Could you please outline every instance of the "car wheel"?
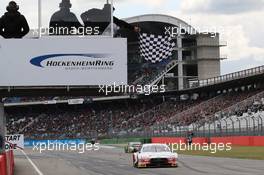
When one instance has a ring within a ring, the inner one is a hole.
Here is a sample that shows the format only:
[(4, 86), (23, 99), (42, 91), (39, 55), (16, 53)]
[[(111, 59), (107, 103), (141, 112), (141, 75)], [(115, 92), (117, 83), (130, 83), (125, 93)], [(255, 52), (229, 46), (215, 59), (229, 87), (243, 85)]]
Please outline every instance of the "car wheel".
[(137, 162), (133, 162), (133, 167), (135, 168), (139, 168), (138, 165), (138, 163)]
[(172, 166), (173, 168), (177, 168), (178, 166), (178, 164), (175, 165), (177, 166)]

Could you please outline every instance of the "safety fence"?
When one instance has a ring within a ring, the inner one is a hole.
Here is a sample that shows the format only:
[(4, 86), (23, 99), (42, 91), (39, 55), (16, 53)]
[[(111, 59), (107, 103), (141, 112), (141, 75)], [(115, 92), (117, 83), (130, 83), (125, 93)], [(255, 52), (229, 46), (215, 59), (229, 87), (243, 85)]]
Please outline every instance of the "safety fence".
[(105, 138), (119, 138), (142, 137), (185, 137), (191, 133), (196, 137), (208, 137), (231, 136), (264, 136), (264, 113), (260, 112), (253, 115), (246, 114), (246, 115), (240, 117), (234, 116), (227, 118), (225, 118), (208, 123), (200, 124), (198, 125), (194, 123), (188, 126), (168, 125), (167, 124), (159, 125), (155, 128), (149, 128), (147, 127), (143, 129), (132, 132), (125, 132), (109, 133), (103, 136)]

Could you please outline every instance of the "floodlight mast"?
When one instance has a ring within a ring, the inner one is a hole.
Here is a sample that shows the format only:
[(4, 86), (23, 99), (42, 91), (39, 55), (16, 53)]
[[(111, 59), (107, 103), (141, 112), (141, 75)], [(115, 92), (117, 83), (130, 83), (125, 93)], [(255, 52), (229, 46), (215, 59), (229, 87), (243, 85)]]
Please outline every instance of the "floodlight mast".
[[(42, 22), (42, 0), (38, 0), (38, 38), (41, 38)], [(114, 24), (113, 11), (114, 13), (113, 8), (113, 0), (111, 0), (111, 15), (110, 13), (111, 17), (111, 37), (114, 37), (114, 27), (113, 22)], [(105, 3), (109, 4), (109, 0), (107, 0), (107, 2)]]

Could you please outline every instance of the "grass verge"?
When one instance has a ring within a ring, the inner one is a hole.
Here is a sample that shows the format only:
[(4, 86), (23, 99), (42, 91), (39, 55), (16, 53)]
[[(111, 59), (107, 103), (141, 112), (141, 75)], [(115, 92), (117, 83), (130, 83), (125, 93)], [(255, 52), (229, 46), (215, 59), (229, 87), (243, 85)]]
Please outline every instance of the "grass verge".
[(178, 154), (191, 155), (202, 156), (219, 157), (234, 158), (247, 159), (264, 160), (264, 147), (255, 147), (237, 146), (233, 146), (231, 150), (229, 151), (218, 151), (215, 153), (211, 153), (211, 151), (201, 151), (203, 150), (195, 151), (187, 151), (189, 150), (183, 151), (177, 151)]

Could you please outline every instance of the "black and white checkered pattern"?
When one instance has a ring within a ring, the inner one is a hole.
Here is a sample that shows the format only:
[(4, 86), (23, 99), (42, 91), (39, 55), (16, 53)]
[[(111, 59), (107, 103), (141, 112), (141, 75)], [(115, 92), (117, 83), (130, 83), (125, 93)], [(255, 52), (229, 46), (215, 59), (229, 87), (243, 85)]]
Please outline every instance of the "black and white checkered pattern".
[(142, 33), (139, 37), (139, 45), (140, 54), (145, 60), (150, 61), (153, 63), (161, 62), (161, 61), (170, 57), (171, 56), (172, 56), (173, 49), (176, 44), (173, 42), (171, 37), (169, 36), (164, 36), (160, 35), (156, 36), (151, 34)]

